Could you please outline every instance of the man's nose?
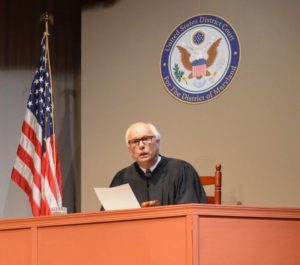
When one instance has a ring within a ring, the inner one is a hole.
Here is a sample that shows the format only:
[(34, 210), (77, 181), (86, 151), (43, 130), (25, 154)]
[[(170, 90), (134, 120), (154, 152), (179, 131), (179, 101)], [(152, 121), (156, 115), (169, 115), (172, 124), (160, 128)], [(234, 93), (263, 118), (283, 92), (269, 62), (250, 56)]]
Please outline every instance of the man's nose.
[(141, 140), (140, 140), (138, 144), (139, 148), (143, 149), (145, 146), (144, 142)]

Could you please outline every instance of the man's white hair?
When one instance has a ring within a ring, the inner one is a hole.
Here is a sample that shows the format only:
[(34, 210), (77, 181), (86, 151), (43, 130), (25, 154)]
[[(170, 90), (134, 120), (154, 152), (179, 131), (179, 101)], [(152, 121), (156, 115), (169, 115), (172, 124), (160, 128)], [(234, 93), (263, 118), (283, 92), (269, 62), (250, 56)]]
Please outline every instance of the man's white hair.
[(149, 126), (149, 127), (151, 130), (156, 139), (156, 140), (160, 140), (161, 138), (161, 136), (159, 132), (155, 126), (151, 123), (145, 122), (137, 122), (129, 126), (127, 130), (126, 131), (125, 137), (126, 145), (129, 146), (128, 142), (129, 140), (129, 135), (132, 128), (138, 124), (143, 124)]

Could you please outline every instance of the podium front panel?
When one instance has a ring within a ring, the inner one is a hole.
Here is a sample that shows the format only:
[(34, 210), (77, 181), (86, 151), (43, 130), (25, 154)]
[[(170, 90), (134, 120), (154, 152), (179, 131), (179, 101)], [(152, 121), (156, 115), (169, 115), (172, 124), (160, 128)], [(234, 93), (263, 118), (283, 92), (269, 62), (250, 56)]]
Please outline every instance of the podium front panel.
[[(160, 264), (169, 265), (181, 265), (186, 264), (186, 218), (180, 217), (164, 218), (141, 220), (122, 221), (102, 223), (72, 225), (57, 227), (48, 227), (40, 228), (38, 234), (39, 265), (90, 264), (88, 265), (97, 264), (114, 265), (118, 264), (127, 265), (156, 265)], [(51, 248), (51, 253), (48, 252)]]
[(25, 229), (19, 229), (0, 231), (0, 265), (32, 265), (32, 257), (33, 253), (32, 244), (32, 232), (30, 228)]
[(200, 217), (198, 218), (199, 224), (199, 246), (198, 257), (200, 265), (214, 265), (218, 264), (227, 265), (239, 264), (246, 265), (262, 264), (281, 265), (285, 264), (290, 265), (300, 265), (300, 221), (292, 219), (270, 218), (256, 218), (230, 217)]

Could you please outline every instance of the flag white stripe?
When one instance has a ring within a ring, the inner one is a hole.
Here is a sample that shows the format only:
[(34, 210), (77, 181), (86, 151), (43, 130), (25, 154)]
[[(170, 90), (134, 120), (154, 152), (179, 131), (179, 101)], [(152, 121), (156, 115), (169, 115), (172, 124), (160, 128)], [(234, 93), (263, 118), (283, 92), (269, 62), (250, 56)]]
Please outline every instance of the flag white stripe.
[(45, 184), (44, 191), (44, 196), (46, 200), (47, 201), (50, 208), (60, 206), (62, 205), (58, 205), (57, 201), (51, 190), (48, 180), (47, 176), (46, 178), (45, 176), (44, 186)]
[[(46, 196), (50, 209), (54, 207), (60, 207), (62, 206), (58, 204), (57, 200), (53, 194), (52, 192), (49, 192), (48, 196), (47, 194)], [(50, 191), (50, 188), (48, 182), (45, 184), (47, 184), (46, 187), (47, 191)]]
[(41, 145), (42, 145), (42, 129), (36, 118), (31, 111), (27, 109), (25, 116), (25, 120), (35, 132), (36, 133), (36, 137)]
[(41, 161), (39, 156), (35, 151), (35, 147), (25, 134), (22, 133), (21, 135), (20, 144), (25, 151), (32, 157), (35, 169), (38, 173), (39, 174), (41, 175)]

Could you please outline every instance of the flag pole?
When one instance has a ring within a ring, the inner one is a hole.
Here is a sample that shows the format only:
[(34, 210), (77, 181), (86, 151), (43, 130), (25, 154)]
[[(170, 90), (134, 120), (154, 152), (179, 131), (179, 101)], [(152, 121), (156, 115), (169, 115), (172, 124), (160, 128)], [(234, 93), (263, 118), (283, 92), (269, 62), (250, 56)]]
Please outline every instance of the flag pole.
[[(53, 16), (48, 14), (48, 12), (44, 12), (41, 16), (40, 18), (41, 22), (45, 22), (45, 28), (44, 35), (46, 39), (45, 55), (46, 57), (45, 64), (45, 66), (48, 60), (49, 71), (50, 87), (51, 95), (52, 115), (52, 125), (53, 131), (52, 129), (52, 134), (55, 135), (55, 131), (54, 112), (54, 107), (53, 96), (54, 98), (53, 92), (52, 81), (51, 68), (50, 59), (49, 46), (49, 42), (48, 38), (50, 34), (49, 31), (49, 27), (48, 29), (49, 21), (53, 26)], [(54, 158), (53, 156), (54, 161), (54, 165), (55, 175), (56, 175), (56, 137), (53, 137), (53, 150)]]

